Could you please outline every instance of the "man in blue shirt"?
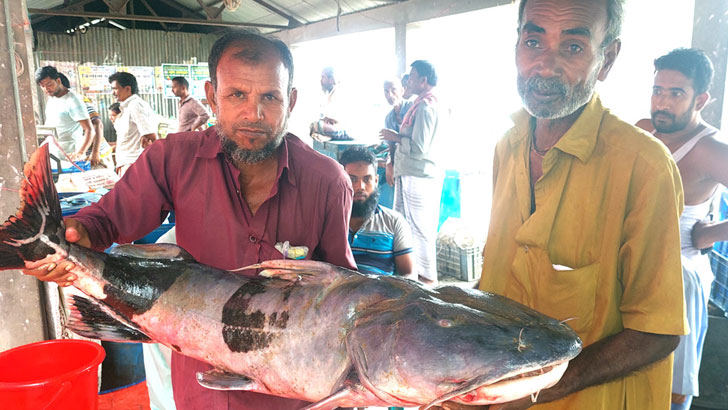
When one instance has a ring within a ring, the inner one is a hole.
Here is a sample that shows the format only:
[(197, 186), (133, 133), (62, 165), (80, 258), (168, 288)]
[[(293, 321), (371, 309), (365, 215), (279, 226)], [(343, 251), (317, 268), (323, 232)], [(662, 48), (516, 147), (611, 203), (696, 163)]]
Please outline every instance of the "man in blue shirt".
[(355, 147), (347, 150), (341, 154), (340, 162), (351, 179), (354, 193), (349, 229), (349, 241), (359, 271), (366, 274), (396, 275), (417, 279), (417, 274), (413, 271), (412, 246), (412, 236), (409, 225), (402, 215), (393, 210), (378, 205), (379, 192), (378, 187), (377, 160), (373, 153), (365, 148)]

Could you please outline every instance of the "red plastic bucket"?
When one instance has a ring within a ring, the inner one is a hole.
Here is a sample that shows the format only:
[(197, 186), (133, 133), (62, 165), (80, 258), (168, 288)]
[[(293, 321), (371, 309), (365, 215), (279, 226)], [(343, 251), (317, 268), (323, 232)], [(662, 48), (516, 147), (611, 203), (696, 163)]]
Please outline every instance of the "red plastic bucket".
[(50, 340), (20, 346), (0, 353), (0, 399), (3, 409), (12, 410), (98, 410), (98, 367), (105, 357), (105, 350), (99, 345), (90, 341), (78, 340)]

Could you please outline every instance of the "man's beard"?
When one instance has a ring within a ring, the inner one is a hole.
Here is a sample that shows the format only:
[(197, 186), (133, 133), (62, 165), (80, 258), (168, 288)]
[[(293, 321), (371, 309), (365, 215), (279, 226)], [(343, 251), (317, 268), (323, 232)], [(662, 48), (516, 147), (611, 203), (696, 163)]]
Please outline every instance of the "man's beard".
[[(283, 125), (271, 140), (258, 150), (251, 150), (242, 148), (231, 138), (227, 134), (224, 129), (224, 125), (219, 122), (216, 125), (217, 132), (220, 137), (223, 151), (227, 158), (234, 164), (254, 164), (259, 163), (271, 157), (276, 151), (281, 144), (286, 133), (288, 117), (286, 118)], [(236, 124), (236, 125), (251, 128), (256, 128), (265, 131), (268, 136), (275, 132), (270, 127), (247, 123)]]
[(378, 203), (379, 193), (378, 187), (368, 196), (366, 200), (362, 201), (353, 201), (352, 206), (352, 211), (351, 216), (356, 217), (367, 218), (372, 215)]
[[(548, 119), (557, 119), (566, 117), (576, 111), (590, 100), (594, 90), (596, 82), (598, 78), (599, 70), (595, 69), (584, 82), (571, 87), (555, 77), (549, 78), (543, 78), (539, 76), (534, 76), (527, 79), (519, 75), (517, 80), (519, 93), (526, 109), (531, 115), (537, 118)], [(530, 98), (530, 92), (539, 91), (540, 93), (553, 94), (557, 95), (557, 98), (548, 102), (541, 102)]]
[[(692, 119), (692, 114), (695, 104), (695, 98), (693, 98), (689, 108), (684, 113), (679, 116), (675, 116), (675, 115), (665, 111), (656, 111), (651, 114), (651, 120), (654, 127), (657, 132), (667, 134), (676, 132), (685, 129)], [(672, 122), (668, 125), (656, 125), (655, 118), (659, 113), (670, 118)]]

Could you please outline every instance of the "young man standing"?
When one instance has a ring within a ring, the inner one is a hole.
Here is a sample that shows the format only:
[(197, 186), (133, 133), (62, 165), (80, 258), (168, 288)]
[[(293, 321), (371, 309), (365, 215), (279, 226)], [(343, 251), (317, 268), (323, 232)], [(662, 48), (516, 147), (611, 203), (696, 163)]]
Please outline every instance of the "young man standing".
[[(60, 74), (54, 66), (45, 66), (37, 70), (35, 77), (36, 82), (49, 97), (45, 109), (46, 118), (45, 125), (56, 127), (59, 145), (73, 160), (82, 160), (86, 157), (85, 153), (87, 148), (91, 146), (95, 136), (95, 132), (90, 119), (89, 114), (82, 98), (64, 85)], [(55, 145), (51, 145), (53, 154), (60, 158), (60, 154)]]
[(172, 91), (175, 96), (179, 97), (178, 114), (178, 125), (177, 132), (193, 131), (202, 130), (202, 126), (206, 124), (207, 120), (209, 119), (209, 115), (202, 104), (196, 99), (192, 97), (189, 91), (189, 82), (183, 77), (174, 77), (172, 80)]
[(137, 82), (133, 74), (126, 72), (116, 72), (109, 77), (109, 82), (112, 87), (112, 93), (120, 103), (120, 113), (114, 122), (114, 126), (117, 133), (116, 150), (116, 171), (119, 176), (123, 176), (130, 166), (134, 163), (144, 150), (148, 146), (157, 139), (157, 133), (158, 123), (155, 119), (155, 114), (150, 105), (139, 96)]
[(669, 148), (679, 168), (683, 186), (685, 207), (680, 219), (683, 280), (690, 334), (682, 337), (674, 355), (672, 410), (686, 410), (690, 408), (693, 396), (698, 396), (698, 378), (704, 341), (708, 324), (707, 307), (713, 276), (708, 255), (702, 253), (700, 249), (710, 249), (715, 242), (728, 240), (728, 221), (710, 222), (708, 218), (715, 195), (719, 187), (728, 185), (728, 146), (719, 136), (719, 131), (702, 119), (701, 112), (710, 99), (709, 90), (713, 74), (712, 63), (702, 50), (680, 48), (656, 59), (654, 63), (655, 73), (651, 105), (651, 118), (641, 120), (637, 125), (652, 133)]

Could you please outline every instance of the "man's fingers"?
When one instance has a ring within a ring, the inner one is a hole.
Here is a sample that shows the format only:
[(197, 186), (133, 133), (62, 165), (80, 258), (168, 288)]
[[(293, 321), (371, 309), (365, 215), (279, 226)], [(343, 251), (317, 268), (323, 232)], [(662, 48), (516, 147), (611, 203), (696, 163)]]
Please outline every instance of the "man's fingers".
[(57, 264), (53, 263), (39, 267), (40, 268), (29, 270), (23, 270), (23, 273), (28, 275), (33, 276), (42, 281), (50, 281), (55, 282), (62, 286), (67, 286), (76, 280), (76, 275), (70, 272), (75, 266), (73, 263), (66, 261), (62, 261)]
[(67, 227), (66, 231), (65, 232), (65, 238), (68, 242), (72, 242), (73, 243), (77, 242), (81, 239), (81, 235), (78, 230), (74, 227)]

